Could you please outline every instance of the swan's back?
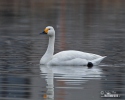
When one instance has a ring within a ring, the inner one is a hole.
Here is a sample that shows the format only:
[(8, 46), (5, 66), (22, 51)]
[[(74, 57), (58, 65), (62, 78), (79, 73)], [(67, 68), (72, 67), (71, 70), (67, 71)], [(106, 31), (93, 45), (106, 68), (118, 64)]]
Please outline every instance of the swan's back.
[(93, 65), (98, 65), (102, 59), (104, 59), (104, 57), (102, 57), (102, 56), (90, 53), (87, 53), (79, 51), (71, 50), (67, 50), (69, 51), (63, 51), (58, 53), (53, 56), (51, 60), (46, 64), (51, 65), (55, 65), (53, 66), (57, 65), (60, 66), (58, 65), (63, 65), (70, 66), (68, 65), (79, 66), (88, 65), (88, 62), (91, 62), (93, 67)]
[(72, 50), (66, 50), (68, 51), (63, 51), (58, 53), (53, 56), (53, 59), (56, 58), (60, 60), (61, 60), (65, 61), (74, 59), (79, 58), (83, 59), (90, 60), (96, 59), (102, 57), (100, 56), (95, 54), (78, 51)]

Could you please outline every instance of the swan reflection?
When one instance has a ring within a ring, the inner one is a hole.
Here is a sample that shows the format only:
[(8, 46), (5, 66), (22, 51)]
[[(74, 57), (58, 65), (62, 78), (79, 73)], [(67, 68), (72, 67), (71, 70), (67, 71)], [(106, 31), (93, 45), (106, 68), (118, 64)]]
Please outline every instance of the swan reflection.
[[(47, 83), (47, 87), (46, 85), (47, 91), (46, 93), (47, 97), (46, 95), (46, 100), (54, 100), (54, 88), (65, 88), (65, 89), (69, 88), (78, 89), (83, 89), (84, 87), (80, 85), (83, 84), (88, 81), (92, 79), (100, 79), (101, 77), (102, 72), (100, 68), (97, 66), (95, 66), (91, 68), (80, 66), (49, 66), (41, 65), (40, 67), (42, 79), (44, 77)], [(64, 85), (62, 86), (54, 86), (54, 82), (58, 83), (59, 82), (63, 82)], [(55, 78), (55, 82), (54, 80)]]

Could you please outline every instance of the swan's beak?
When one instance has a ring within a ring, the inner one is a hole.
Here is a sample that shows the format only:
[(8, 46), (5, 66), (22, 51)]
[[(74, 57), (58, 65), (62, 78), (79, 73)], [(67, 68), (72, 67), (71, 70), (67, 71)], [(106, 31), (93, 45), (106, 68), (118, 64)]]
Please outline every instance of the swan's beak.
[(48, 34), (44, 31), (41, 33), (39, 34)]
[(49, 28), (47, 28), (41, 33), (39, 34), (47, 34), (49, 30)]

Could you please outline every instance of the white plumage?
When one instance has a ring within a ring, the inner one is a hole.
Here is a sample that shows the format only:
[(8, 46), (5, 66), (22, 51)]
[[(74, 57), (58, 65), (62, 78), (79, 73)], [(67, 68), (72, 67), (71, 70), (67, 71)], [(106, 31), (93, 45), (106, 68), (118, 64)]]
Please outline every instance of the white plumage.
[(49, 36), (49, 40), (48, 47), (46, 52), (43, 56), (40, 61), (40, 64), (48, 65), (52, 65), (56, 66), (57, 64), (58, 66), (61, 65), (71, 66), (70, 65), (76, 66), (83, 65), (81, 66), (90, 65), (88, 64), (92, 65), (90, 66), (97, 65), (107, 56), (103, 56), (102, 58), (102, 56), (90, 53), (82, 52), (83, 51), (69, 50), (60, 52), (54, 55), (53, 56), (54, 51), (55, 35), (55, 31), (53, 27), (51, 26), (47, 26), (49, 27), (46, 27), (43, 33), (48, 35)]

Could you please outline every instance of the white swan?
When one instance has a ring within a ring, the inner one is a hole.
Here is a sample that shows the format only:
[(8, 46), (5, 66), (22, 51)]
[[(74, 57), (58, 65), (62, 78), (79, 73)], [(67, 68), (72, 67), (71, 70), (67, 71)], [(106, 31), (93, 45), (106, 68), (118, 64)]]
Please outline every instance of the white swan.
[(47, 26), (43, 32), (40, 34), (47, 34), (49, 36), (49, 40), (48, 47), (46, 52), (42, 57), (40, 61), (40, 64), (47, 65), (52, 65), (56, 66), (57, 64), (57, 66), (61, 65), (65, 66), (63, 65), (68, 66), (72, 65), (75, 66), (84, 66), (88, 65), (86, 66), (91, 67), (94, 65), (99, 65), (99, 63), (107, 56), (103, 56), (102, 58), (102, 56), (90, 53), (80, 52), (82, 51), (69, 50), (60, 52), (54, 55), (53, 56), (54, 51), (55, 35), (55, 31), (53, 27), (51, 26)]

